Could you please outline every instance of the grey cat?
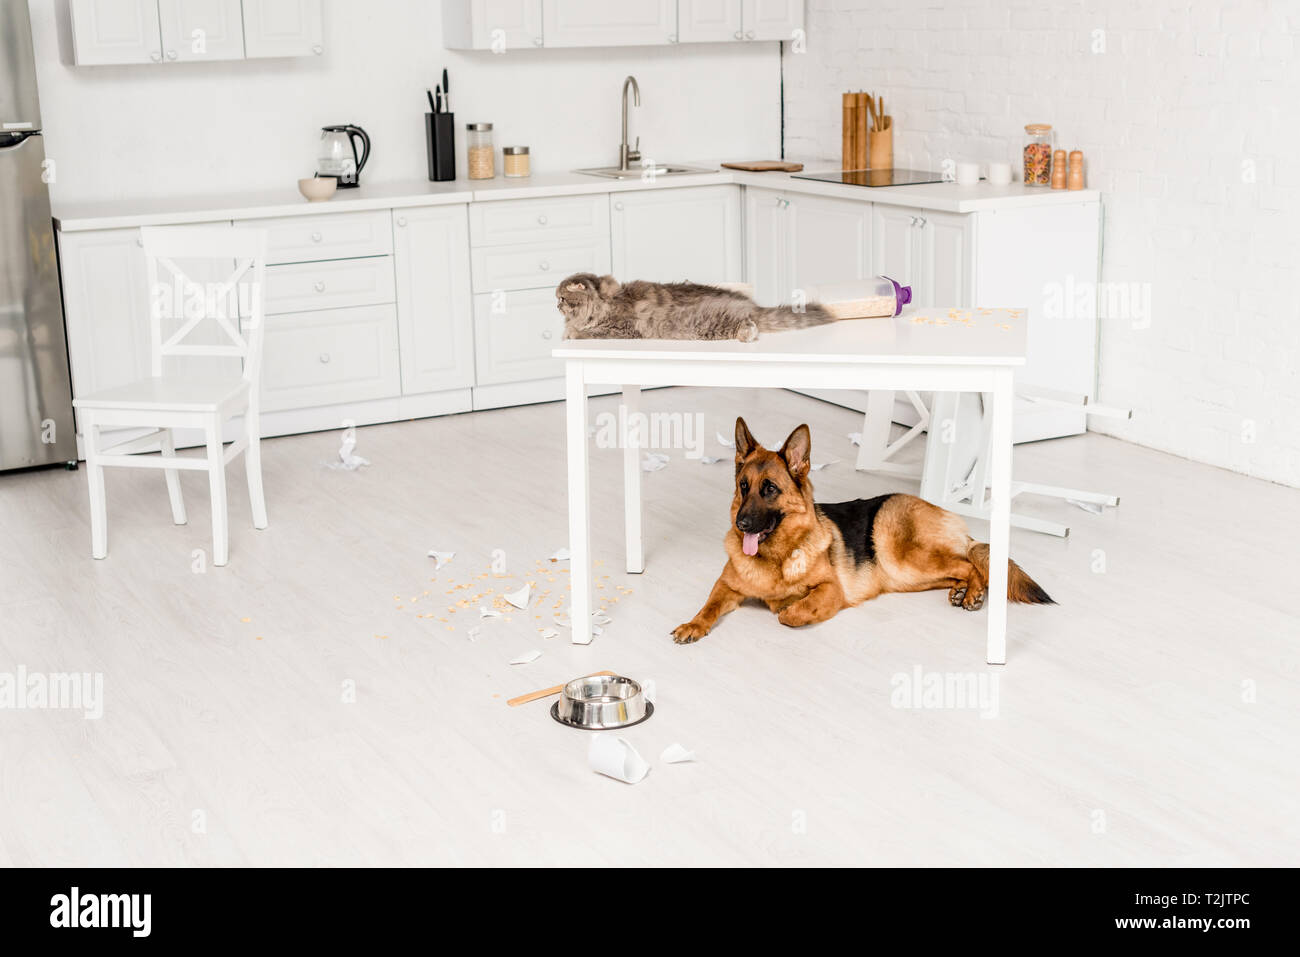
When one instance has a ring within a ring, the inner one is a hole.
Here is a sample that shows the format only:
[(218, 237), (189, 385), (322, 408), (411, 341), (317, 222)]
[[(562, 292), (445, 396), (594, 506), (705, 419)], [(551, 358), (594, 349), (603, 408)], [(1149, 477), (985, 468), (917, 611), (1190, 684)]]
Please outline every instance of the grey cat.
[(639, 281), (621, 284), (613, 277), (578, 272), (562, 281), (556, 289), (558, 310), (565, 316), (565, 338), (668, 339), (755, 341), (760, 333), (796, 329), (831, 322), (835, 319), (818, 304), (808, 304), (801, 313), (788, 306), (762, 307), (742, 293), (718, 287), (688, 282), (666, 283)]

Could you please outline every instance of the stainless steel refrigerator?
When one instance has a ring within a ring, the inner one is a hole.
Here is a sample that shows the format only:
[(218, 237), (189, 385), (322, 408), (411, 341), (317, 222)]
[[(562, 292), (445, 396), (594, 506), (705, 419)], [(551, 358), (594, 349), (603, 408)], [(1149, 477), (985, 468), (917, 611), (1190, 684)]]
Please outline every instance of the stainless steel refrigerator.
[(28, 6), (26, 0), (0, 0), (0, 470), (76, 461), (77, 456), (64, 321), (49, 196)]

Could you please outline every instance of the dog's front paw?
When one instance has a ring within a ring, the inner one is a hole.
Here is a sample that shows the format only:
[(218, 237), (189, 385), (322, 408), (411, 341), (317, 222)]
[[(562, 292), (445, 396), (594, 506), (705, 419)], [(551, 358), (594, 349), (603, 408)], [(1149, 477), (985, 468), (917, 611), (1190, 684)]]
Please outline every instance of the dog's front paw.
[(784, 625), (790, 627), (799, 627), (808, 624), (813, 620), (806, 610), (799, 608), (795, 605), (790, 605), (779, 612), (777, 617), (779, 622)]
[(679, 644), (693, 643), (709, 633), (709, 628), (693, 620), (677, 627), (672, 632), (675, 642)]

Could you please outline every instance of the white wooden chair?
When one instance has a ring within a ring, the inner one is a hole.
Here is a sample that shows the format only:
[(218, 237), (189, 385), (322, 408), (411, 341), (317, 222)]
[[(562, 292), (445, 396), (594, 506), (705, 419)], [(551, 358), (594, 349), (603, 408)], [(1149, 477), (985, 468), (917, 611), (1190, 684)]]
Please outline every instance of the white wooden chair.
[[(93, 558), (101, 559), (107, 556), (107, 526), (104, 469), (112, 466), (164, 469), (174, 523), (185, 524), (187, 520), (179, 479), (179, 470), (206, 470), (209, 477), (213, 533), (213, 565), (222, 566), (228, 562), (228, 526), (225, 465), (243, 451), (254, 527), (267, 527), (260, 458), (259, 377), (264, 328), (263, 295), (267, 254), (266, 230), (195, 227), (141, 228), (150, 292), (151, 378), (78, 397), (74, 402), (82, 432), (89, 484)], [(239, 357), (243, 374), (164, 375), (164, 358), (177, 357)], [(176, 260), (235, 261), (234, 273), (219, 283), (197, 283), (176, 265)], [(206, 455), (198, 457), (177, 456), (174, 431), (178, 429), (200, 429), (205, 435)], [(101, 429), (150, 427), (152, 431), (101, 449)], [(185, 342), (205, 320), (216, 325), (221, 344)], [(223, 424), (243, 413), (243, 437), (223, 448)], [(164, 339), (164, 319), (180, 326)]]

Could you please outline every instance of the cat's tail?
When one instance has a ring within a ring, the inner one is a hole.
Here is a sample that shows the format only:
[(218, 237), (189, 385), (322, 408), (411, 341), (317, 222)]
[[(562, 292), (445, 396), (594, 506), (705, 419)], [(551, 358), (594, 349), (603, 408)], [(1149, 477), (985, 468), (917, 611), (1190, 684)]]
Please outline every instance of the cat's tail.
[(834, 317), (822, 307), (814, 302), (797, 309), (790, 306), (781, 306), (762, 308), (756, 311), (754, 318), (757, 329), (761, 332), (777, 332), (811, 327), (835, 321)]

